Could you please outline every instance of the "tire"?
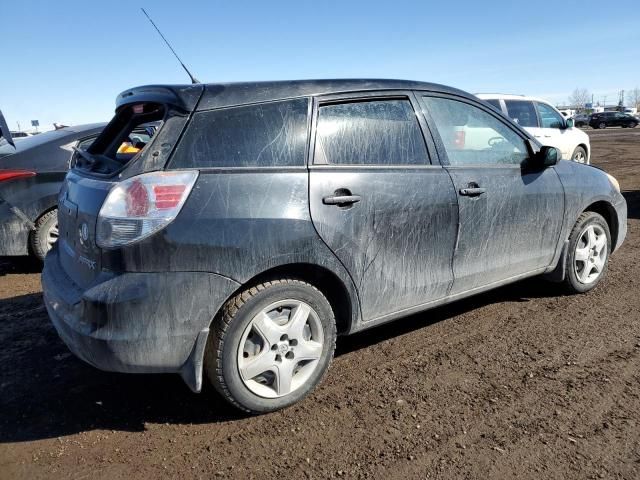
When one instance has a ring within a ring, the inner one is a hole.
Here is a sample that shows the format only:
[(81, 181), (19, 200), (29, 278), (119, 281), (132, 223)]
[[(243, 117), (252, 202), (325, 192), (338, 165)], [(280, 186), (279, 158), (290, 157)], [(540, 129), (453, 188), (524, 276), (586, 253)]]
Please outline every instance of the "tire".
[(579, 146), (574, 150), (574, 151), (571, 158), (573, 162), (574, 161), (578, 163), (586, 163), (587, 161), (587, 155), (586, 151), (583, 147)]
[[(568, 293), (585, 293), (596, 287), (605, 276), (611, 251), (611, 234), (607, 223), (602, 216), (594, 212), (583, 212), (578, 219), (570, 234), (566, 263), (565, 287)], [(603, 238), (607, 242), (598, 249), (598, 244)], [(589, 232), (590, 228), (596, 237), (590, 238)]]
[[(207, 342), (204, 363), (205, 372), (209, 381), (220, 394), (235, 407), (252, 414), (266, 413), (287, 407), (301, 400), (308, 395), (323, 378), (333, 358), (336, 339), (336, 327), (334, 313), (327, 299), (318, 289), (303, 281), (291, 279), (281, 279), (263, 283), (245, 290), (228, 301), (214, 321)], [(299, 360), (301, 355), (309, 358)]]
[(42, 261), (57, 239), (58, 238), (57, 209), (54, 209), (42, 215), (35, 223), (35, 228), (30, 237), (30, 246), (32, 254), (39, 260)]
[(607, 125), (605, 122), (601, 122), (598, 124), (598, 128), (600, 129), (604, 129), (608, 126)]

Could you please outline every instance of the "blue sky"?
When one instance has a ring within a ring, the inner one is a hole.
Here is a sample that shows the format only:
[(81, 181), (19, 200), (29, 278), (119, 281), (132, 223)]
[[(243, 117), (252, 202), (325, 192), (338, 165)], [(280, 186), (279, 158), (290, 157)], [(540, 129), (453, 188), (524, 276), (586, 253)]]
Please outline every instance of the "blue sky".
[(425, 1), (254, 1), (107, 1), (3, 1), (0, 7), (0, 39), (5, 55), (0, 72), (0, 107), (12, 129), (19, 120), (23, 128), (34, 118), (47, 130), (54, 121), (73, 124), (109, 120), (117, 93), (132, 86), (153, 83), (184, 83), (189, 80), (138, 8), (145, 7), (192, 71), (202, 82), (283, 79), (364, 77), (414, 79), (442, 83), (473, 92), (519, 93), (542, 96), (555, 103), (564, 101), (575, 87), (587, 88), (599, 99), (612, 103), (619, 90), (640, 86), (640, 5), (637, 0), (619, 0), (613, 3), (565, 0), (529, 2)]

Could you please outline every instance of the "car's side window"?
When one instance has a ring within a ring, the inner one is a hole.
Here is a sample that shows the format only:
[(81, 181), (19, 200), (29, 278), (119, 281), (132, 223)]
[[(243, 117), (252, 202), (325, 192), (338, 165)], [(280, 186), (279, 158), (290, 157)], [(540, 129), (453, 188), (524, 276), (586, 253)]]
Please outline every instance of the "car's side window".
[(540, 115), (541, 123), (541, 128), (554, 128), (559, 129), (564, 125), (564, 121), (563, 117), (556, 112), (553, 108), (546, 104), (542, 103), (536, 102), (536, 106)]
[(518, 100), (505, 100), (508, 116), (522, 127), (538, 127), (538, 121), (535, 109), (532, 101)]
[(314, 161), (315, 164), (342, 165), (381, 165), (386, 166), (399, 165), (424, 165), (429, 163), (425, 142), (412, 105), (408, 99), (378, 99), (354, 102), (322, 105), (318, 108)]
[(528, 151), (524, 140), (512, 129), (494, 116), (475, 106), (467, 103), (451, 99), (436, 97), (423, 97), (424, 102), (442, 140), (450, 165), (520, 165), (528, 156)]
[(308, 98), (299, 99), (220, 109), (195, 113), (171, 161), (171, 168), (224, 168), (247, 167), (281, 167), (304, 166), (307, 142)]

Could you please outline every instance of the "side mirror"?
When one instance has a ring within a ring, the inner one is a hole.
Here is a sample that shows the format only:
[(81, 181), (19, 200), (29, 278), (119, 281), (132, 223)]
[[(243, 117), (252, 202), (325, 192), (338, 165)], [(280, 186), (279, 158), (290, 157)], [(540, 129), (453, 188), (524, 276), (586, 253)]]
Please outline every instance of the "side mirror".
[(542, 146), (540, 150), (536, 155), (535, 163), (542, 168), (553, 166), (557, 164), (561, 158), (560, 152), (554, 147), (548, 146)]
[(531, 140), (527, 140), (527, 146), (529, 153), (529, 158), (525, 165), (529, 170), (538, 171), (557, 164), (561, 158), (561, 154), (555, 147), (547, 146), (543, 146), (539, 147), (538, 144)]
[(575, 123), (573, 118), (570, 118), (566, 120), (565, 125), (566, 123), (566, 128), (573, 128)]

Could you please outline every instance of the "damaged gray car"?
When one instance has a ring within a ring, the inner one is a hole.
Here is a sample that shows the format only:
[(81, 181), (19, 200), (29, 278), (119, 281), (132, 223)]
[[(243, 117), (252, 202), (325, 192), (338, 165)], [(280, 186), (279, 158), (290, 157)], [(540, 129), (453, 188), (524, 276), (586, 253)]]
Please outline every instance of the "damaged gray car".
[[(273, 411), (300, 401), (319, 383), (331, 363), (337, 335), (350, 334), (531, 276), (541, 275), (574, 294), (589, 291), (603, 280), (611, 253), (621, 246), (626, 234), (626, 204), (615, 178), (596, 168), (560, 159), (554, 147), (541, 147), (526, 131), (474, 96), (452, 88), (421, 82), (386, 80), (327, 80), (140, 87), (119, 94), (115, 116), (87, 151), (78, 151), (59, 195), (59, 240), (46, 258), (42, 279), (46, 308), (61, 338), (77, 356), (100, 369), (130, 373), (176, 372), (193, 391), (201, 391), (204, 377), (230, 403), (251, 414)], [(125, 161), (116, 156), (118, 146), (134, 128), (148, 122), (160, 122), (156, 135), (137, 155)]]

